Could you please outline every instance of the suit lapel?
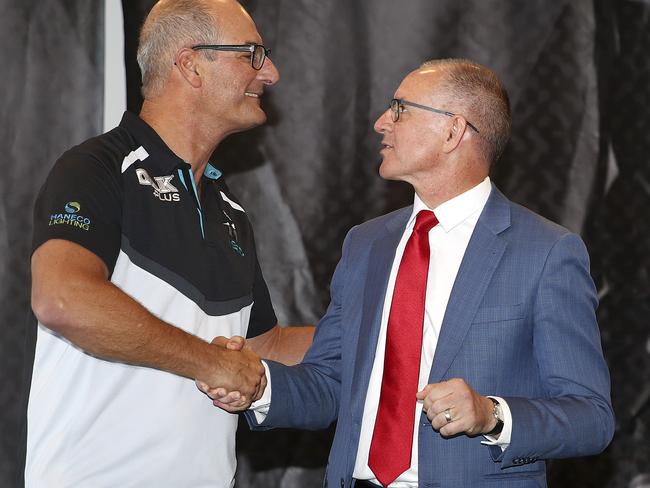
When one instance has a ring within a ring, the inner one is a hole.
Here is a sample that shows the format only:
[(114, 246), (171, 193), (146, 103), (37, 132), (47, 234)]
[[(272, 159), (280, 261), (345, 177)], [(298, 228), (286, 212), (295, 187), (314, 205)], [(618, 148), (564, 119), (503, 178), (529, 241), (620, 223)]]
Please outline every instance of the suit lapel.
[(480, 217), (470, 240), (457, 275), (448, 303), (444, 317), (429, 379), (430, 384), (441, 381), (459, 351), (486, 290), (507, 246), (506, 241), (497, 235), (510, 226), (510, 209), (508, 200), (493, 186), (492, 192)]
[[(367, 391), (370, 376), (375, 356), (387, 286), (396, 250), (409, 217), (412, 211), (412, 207), (408, 207), (399, 212), (386, 223), (385, 230), (375, 239), (369, 252), (368, 267), (364, 290), (356, 355), (354, 361), (354, 372), (352, 384), (353, 391), (363, 392)], [(366, 395), (352, 395), (352, 411), (361, 416)]]

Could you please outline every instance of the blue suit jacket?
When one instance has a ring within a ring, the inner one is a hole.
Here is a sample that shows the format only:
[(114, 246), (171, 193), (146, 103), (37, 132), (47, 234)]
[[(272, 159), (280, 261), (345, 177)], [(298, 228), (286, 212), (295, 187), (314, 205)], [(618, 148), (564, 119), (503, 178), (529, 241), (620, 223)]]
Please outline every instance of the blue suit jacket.
[[(505, 397), (513, 417), (512, 442), (506, 450), (481, 444), (482, 436), (444, 438), (432, 429), (424, 414), (419, 432), (419, 487), (546, 487), (545, 459), (590, 455), (602, 451), (613, 437), (614, 421), (610, 398), (609, 373), (603, 358), (595, 312), (597, 300), (585, 246), (578, 236), (510, 202), (494, 187), (468, 245), (447, 306), (430, 375), (429, 384), (456, 377), (465, 379), (479, 394)], [(269, 361), (273, 398), (267, 419), (259, 426), (249, 411), (247, 418), (254, 429), (289, 427), (309, 429), (323, 428), (339, 418), (326, 472), (326, 487), (350, 487), (357, 450), (363, 409), (378, 337), (386, 288), (394, 255), (412, 208), (408, 207), (352, 228), (344, 242), (342, 256), (331, 282), (331, 304), (316, 330), (314, 341), (302, 364), (290, 368)]]

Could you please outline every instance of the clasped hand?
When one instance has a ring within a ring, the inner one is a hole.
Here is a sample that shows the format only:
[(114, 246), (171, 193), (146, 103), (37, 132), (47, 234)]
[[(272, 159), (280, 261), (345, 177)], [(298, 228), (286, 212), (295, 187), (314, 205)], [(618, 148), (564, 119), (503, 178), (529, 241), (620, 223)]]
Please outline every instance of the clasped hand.
[(455, 378), (444, 382), (426, 385), (415, 397), (419, 400), (423, 400), (423, 411), (431, 423), (432, 427), (442, 435), (446, 437), (458, 434), (465, 434), (469, 436), (474, 436), (489, 432), (496, 426), (496, 420), (492, 414), (493, 404), (489, 398), (481, 395), (471, 388), (463, 379)]
[(214, 405), (232, 413), (246, 410), (252, 402), (261, 398), (267, 383), (264, 367), (258, 355), (245, 345), (245, 339), (240, 336), (235, 336), (229, 339), (221, 336), (213, 338), (212, 344), (216, 347), (222, 348), (216, 365), (219, 371), (211, 382), (196, 380), (196, 384), (199, 389), (212, 399)]

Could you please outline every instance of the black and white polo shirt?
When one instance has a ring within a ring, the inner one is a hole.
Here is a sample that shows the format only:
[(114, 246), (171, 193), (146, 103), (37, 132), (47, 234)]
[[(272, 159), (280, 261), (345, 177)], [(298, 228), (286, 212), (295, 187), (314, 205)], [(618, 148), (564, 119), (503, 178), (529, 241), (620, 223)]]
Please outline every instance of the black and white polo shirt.
[[(33, 249), (50, 239), (65, 239), (80, 244), (100, 257), (106, 264), (112, 282), (162, 320), (208, 341), (217, 335), (254, 337), (274, 327), (276, 319), (256, 255), (253, 233), (245, 211), (229, 191), (219, 170), (208, 165), (197, 192), (189, 165), (172, 153), (151, 127), (127, 111), (118, 127), (69, 150), (57, 162), (36, 200)], [(193, 381), (166, 372), (101, 360), (88, 355), (39, 323), (28, 411), (27, 452), (25, 476), (26, 486), (163, 487), (232, 487), (235, 468), (235, 432), (238, 418), (215, 408), (196, 388)]]

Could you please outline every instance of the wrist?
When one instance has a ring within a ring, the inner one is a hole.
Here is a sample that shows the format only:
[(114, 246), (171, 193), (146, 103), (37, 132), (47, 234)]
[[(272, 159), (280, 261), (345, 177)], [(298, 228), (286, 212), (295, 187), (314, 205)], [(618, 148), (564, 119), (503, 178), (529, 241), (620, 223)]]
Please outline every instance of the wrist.
[(209, 343), (202, 341), (197, 346), (192, 359), (195, 373), (195, 378), (207, 383), (210, 387), (214, 387), (223, 383), (224, 364), (228, 364), (226, 356), (229, 351), (225, 348), (214, 343)]
[(498, 401), (492, 398), (488, 398), (491, 404), (491, 421), (488, 426), (490, 429), (485, 435), (493, 436), (498, 438), (502, 431), (504, 426), (504, 416), (501, 405)]

